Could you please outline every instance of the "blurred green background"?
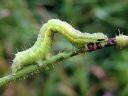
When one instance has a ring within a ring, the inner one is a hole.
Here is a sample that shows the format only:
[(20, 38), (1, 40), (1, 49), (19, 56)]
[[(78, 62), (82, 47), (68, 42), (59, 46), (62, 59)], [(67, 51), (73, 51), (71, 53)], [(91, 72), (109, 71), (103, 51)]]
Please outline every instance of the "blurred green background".
[[(81, 30), (83, 32), (91, 32), (89, 33), (98, 32), (103, 32), (110, 37), (114, 37), (114, 36), (119, 34), (118, 28), (122, 33), (128, 35), (128, 0), (0, 0), (0, 77), (4, 76), (4, 75), (8, 74), (15, 53), (31, 47), (34, 43), (37, 37), (39, 30), (43, 23), (47, 22), (48, 19), (57, 18), (63, 20), (67, 22), (77, 29)], [(50, 68), (50, 70), (45, 70), (38, 74), (31, 75), (25, 80), (22, 78), (9, 86), (4, 87), (0, 88), (0, 96), (128, 96), (128, 47), (121, 49), (114, 47), (106, 48), (74, 57), (63, 61), (60, 64)], [(53, 49), (52, 50), (51, 55), (55, 55), (60, 51), (67, 49), (71, 49), (74, 47), (60, 35), (57, 34), (54, 39)]]

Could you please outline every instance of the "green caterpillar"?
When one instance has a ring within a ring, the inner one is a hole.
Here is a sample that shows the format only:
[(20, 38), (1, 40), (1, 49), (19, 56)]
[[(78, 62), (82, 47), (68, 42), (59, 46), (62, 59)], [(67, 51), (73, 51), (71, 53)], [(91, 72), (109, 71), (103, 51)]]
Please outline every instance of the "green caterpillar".
[(38, 36), (37, 40), (34, 45), (30, 48), (24, 51), (20, 52), (17, 53), (13, 61), (12, 67), (12, 72), (13, 74), (22, 68), (26, 65), (34, 63), (38, 64), (43, 60), (47, 59), (47, 55), (51, 49), (52, 44), (53, 40), (52, 41), (54, 33), (58, 33), (62, 35), (77, 48), (85, 47), (87, 44), (92, 43), (102, 43), (102, 46), (104, 46), (108, 38), (107, 37), (107, 36), (102, 33), (92, 33), (94, 34), (86, 33), (82, 33), (79, 31), (73, 28), (72, 26), (65, 22), (57, 19), (51, 19), (41, 27), (40, 32)]

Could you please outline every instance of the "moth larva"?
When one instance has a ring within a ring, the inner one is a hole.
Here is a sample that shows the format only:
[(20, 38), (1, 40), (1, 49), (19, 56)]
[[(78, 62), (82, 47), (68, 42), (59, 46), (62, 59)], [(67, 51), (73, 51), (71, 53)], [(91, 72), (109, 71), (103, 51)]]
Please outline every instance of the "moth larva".
[(89, 43), (98, 43), (98, 42), (102, 43), (102, 46), (104, 46), (106, 42), (107, 38), (107, 36), (102, 33), (92, 33), (94, 34), (86, 33), (82, 33), (79, 31), (73, 28), (72, 26), (65, 22), (57, 19), (51, 19), (45, 24), (41, 27), (40, 32), (38, 36), (37, 40), (34, 45), (30, 48), (24, 51), (20, 52), (17, 53), (13, 61), (12, 67), (12, 73), (14, 73), (21, 69), (22, 68), (26, 65), (34, 63), (37, 63), (38, 65), (38, 62), (43, 60), (46, 59), (47, 55), (49, 52), (51, 48), (52, 43), (53, 33), (57, 33), (61, 34), (69, 41), (78, 48), (83, 47)]

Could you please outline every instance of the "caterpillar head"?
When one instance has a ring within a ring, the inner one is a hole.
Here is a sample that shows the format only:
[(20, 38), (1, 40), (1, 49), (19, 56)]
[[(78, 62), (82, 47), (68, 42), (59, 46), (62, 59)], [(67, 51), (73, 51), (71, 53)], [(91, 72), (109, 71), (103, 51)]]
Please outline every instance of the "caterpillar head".
[(98, 32), (99, 33), (94, 33), (95, 37), (96, 37), (97, 41), (103, 41), (108, 40), (108, 39), (107, 35), (106, 35), (102, 33)]

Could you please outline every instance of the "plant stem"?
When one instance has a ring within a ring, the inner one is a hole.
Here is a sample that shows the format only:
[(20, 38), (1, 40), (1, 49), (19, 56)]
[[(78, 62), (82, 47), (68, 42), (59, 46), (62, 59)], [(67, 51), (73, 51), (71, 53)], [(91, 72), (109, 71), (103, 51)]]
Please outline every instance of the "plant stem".
[(36, 64), (33, 64), (29, 66), (25, 67), (17, 72), (16, 73), (15, 75), (10, 74), (1, 78), (0, 79), (0, 86), (2, 86), (8, 84), (9, 82), (17, 80), (19, 78), (24, 77), (41, 69), (46, 68), (46, 66), (53, 64), (55, 64), (66, 59), (67, 58), (83, 53), (88, 51), (88, 52), (97, 50), (98, 49), (102, 49), (100, 48), (115, 46), (117, 42), (116, 43), (116, 38), (112, 38), (108, 39), (108, 40), (105, 46), (104, 47), (100, 45), (102, 44), (99, 43), (95, 44), (95, 45), (91, 43), (89, 43), (86, 47), (88, 48), (84, 48), (72, 51), (68, 52), (70, 51), (65, 51), (56, 55), (57, 56), (54, 56), (44, 61), (40, 64), (40, 66)]

